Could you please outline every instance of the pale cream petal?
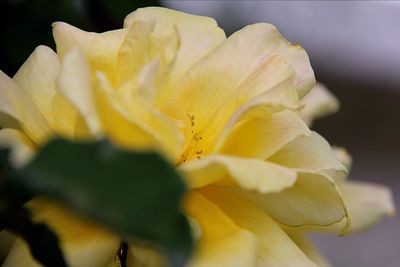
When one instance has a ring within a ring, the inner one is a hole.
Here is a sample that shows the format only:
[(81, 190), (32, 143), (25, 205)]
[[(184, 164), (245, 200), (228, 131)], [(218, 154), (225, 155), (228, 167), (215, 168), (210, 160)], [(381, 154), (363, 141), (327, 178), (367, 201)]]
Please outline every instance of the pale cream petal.
[(56, 53), (50, 48), (46, 46), (38, 46), (21, 67), (12, 79), (21, 87), (23, 91), (37, 107), (51, 125), (55, 119), (52, 113), (52, 101), (56, 93), (56, 85), (60, 67), (60, 63)]
[(324, 171), (325, 174), (332, 178), (335, 182), (339, 184), (345, 181), (347, 178), (351, 168), (352, 164), (352, 158), (345, 148), (339, 147), (332, 147), (332, 151), (333, 155), (337, 161), (341, 163), (348, 171), (349, 172), (336, 172), (338, 171), (330, 170)]
[(12, 129), (0, 129), (0, 148), (11, 148), (10, 160), (12, 165), (19, 167), (23, 166), (31, 160), (35, 153), (35, 148), (33, 144), (26, 135), (22, 132), (18, 130)]
[[(222, 155), (214, 155), (197, 160), (192, 160), (180, 166), (179, 169), (184, 174), (184, 178), (190, 188), (198, 188), (213, 183), (217, 183), (226, 185), (229, 180), (232, 180), (232, 186), (238, 185), (244, 189), (264, 193), (280, 192), (286, 188), (292, 186), (296, 180), (296, 173), (289, 169), (262, 160), (242, 158)], [(224, 177), (225, 179), (221, 181)]]
[(339, 222), (348, 217), (346, 206), (339, 190), (335, 183), (330, 179), (324, 176), (315, 174), (299, 173), (295, 185), (281, 192), (273, 194), (263, 194), (237, 189), (228, 189), (252, 201), (258, 206), (264, 210), (280, 223), (293, 227), (298, 227), (306, 225), (317, 225), (326, 226)]
[[(113, 259), (120, 245), (120, 239), (114, 236), (102, 228), (93, 223), (79, 217), (73, 214), (66, 209), (58, 205), (45, 201), (34, 200), (27, 205), (33, 212), (34, 221), (46, 223), (52, 229), (57, 233), (60, 240), (60, 244), (67, 262), (71, 267), (106, 267)], [(14, 244), (3, 266), (8, 267), (22, 266), (27, 267), (34, 267), (38, 266), (29, 254), (28, 248), (25, 242), (19, 238)]]
[(81, 116), (88, 126), (93, 135), (98, 135), (100, 132), (100, 124), (96, 112), (94, 100), (94, 96), (92, 94), (91, 78), (89, 66), (82, 52), (76, 48), (67, 53), (64, 57), (62, 63), (62, 67), (59, 78), (58, 91), (80, 112), (75, 116)]
[(272, 155), (285, 145), (301, 135), (309, 135), (310, 133), (309, 129), (295, 112), (289, 111), (283, 111), (270, 114), (269, 116), (255, 116), (244, 121), (236, 125), (228, 135), (220, 151), (220, 153), (245, 157), (250, 157), (254, 158), (265, 159)]
[(345, 167), (336, 160), (332, 152), (332, 149), (326, 140), (315, 132), (312, 132), (310, 136), (300, 136), (285, 146), (267, 160), (288, 167), (301, 172), (309, 172), (327, 174), (329, 173), (326, 171), (332, 171), (346, 173), (347, 171)]
[(352, 158), (351, 156), (345, 148), (341, 147), (337, 147), (333, 146), (332, 149), (333, 154), (336, 160), (346, 167), (346, 169), (350, 170), (352, 165)]
[(308, 124), (306, 125), (311, 125), (314, 120), (321, 117), (328, 115), (335, 112), (339, 109), (339, 102), (337, 98), (330, 92), (328, 90), (323, 84), (317, 83), (308, 94), (305, 95), (302, 100), (302, 103), (304, 106), (301, 113), (303, 120)]
[[(269, 215), (258, 208), (250, 202), (234, 194), (228, 192), (220, 188), (211, 187), (207, 187), (199, 191), (216, 205), (239, 226), (250, 231), (260, 239), (260, 252), (255, 266), (270, 267), (283, 267), (302, 266), (317, 267), (314, 263), (310, 261), (292, 241), (274, 220)], [(237, 266), (252, 266), (248, 264)]]
[(91, 69), (104, 72), (108, 75), (112, 81), (116, 72), (117, 60), (118, 51), (126, 34), (126, 29), (121, 29), (102, 33), (86, 32), (64, 22), (55, 22), (53, 25), (53, 36), (56, 43), (57, 53), (61, 59), (71, 50), (76, 47), (80, 48), (88, 59)]
[(35, 143), (40, 143), (47, 139), (52, 131), (48, 123), (40, 111), (30, 98), (21, 88), (19, 85), (0, 70), (0, 112), (7, 114), (18, 121), (24, 131)]
[[(126, 17), (124, 23), (124, 27), (130, 27), (136, 22), (153, 23), (155, 32), (168, 32), (177, 31), (179, 42), (179, 48), (176, 55), (175, 62), (169, 73), (169, 84), (177, 84), (182, 76), (193, 64), (223, 41), (226, 39), (224, 31), (219, 27), (214, 19), (207, 17), (197, 16), (176, 11), (164, 8), (154, 7), (148, 7), (139, 9), (133, 12)], [(161, 100), (170, 94), (170, 90), (174, 89), (172, 85), (164, 89), (160, 96)]]
[(258, 249), (259, 244), (256, 236), (250, 232), (237, 226), (229, 217), (227, 217), (221, 209), (198, 193), (191, 191), (188, 195), (184, 202), (184, 210), (186, 214), (195, 219), (200, 226), (202, 232), (193, 256), (187, 265), (190, 267), (215, 267), (226, 266), (239, 267), (246, 266), (251, 267), (256, 265), (259, 250)]
[(285, 230), (289, 236), (295, 243), (305, 254), (308, 258), (312, 260), (318, 267), (332, 267), (332, 266), (310, 241), (308, 239), (303, 231), (293, 230)]
[(385, 215), (394, 216), (395, 214), (395, 208), (394, 203), (390, 189), (382, 185), (365, 182), (355, 181), (347, 181), (339, 185), (339, 186), (344, 198), (347, 207), (349, 211), (351, 222), (348, 233), (358, 232), (366, 229), (372, 226), (381, 220)]

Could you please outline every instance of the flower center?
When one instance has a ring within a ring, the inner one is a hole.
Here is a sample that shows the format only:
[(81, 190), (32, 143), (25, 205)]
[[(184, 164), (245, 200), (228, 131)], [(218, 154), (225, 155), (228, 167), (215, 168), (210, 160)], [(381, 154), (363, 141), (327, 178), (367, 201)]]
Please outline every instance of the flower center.
[(185, 148), (183, 153), (182, 154), (178, 164), (180, 164), (192, 159), (201, 159), (202, 155), (204, 154), (204, 150), (200, 147), (202, 147), (203, 139), (201, 132), (196, 125), (196, 116), (193, 114), (186, 114), (188, 117), (190, 121), (190, 136), (187, 141), (188, 143)]

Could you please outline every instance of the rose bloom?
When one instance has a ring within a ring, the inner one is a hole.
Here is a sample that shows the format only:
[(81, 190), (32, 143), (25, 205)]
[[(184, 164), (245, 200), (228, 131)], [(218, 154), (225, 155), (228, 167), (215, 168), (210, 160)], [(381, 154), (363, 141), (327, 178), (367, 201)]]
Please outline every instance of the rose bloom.
[[(346, 173), (351, 161), (345, 150), (331, 147), (323, 138), (307, 126), (314, 118), (337, 109), (338, 102), (321, 84), (314, 87), (315, 79), (307, 54), (300, 46), (291, 44), (281, 36), (273, 25), (262, 23), (247, 26), (227, 38), (213, 19), (160, 8), (143, 8), (126, 16), (123, 29), (98, 34), (84, 31), (62, 22), (55, 22), (52, 29), (58, 53), (45, 46), (37, 47), (12, 79), (0, 71), (0, 105), (1, 117), (0, 144), (12, 147), (11, 162), (18, 167), (26, 164), (38, 148), (56, 135), (75, 140), (86, 140), (108, 138), (119, 147), (135, 150), (156, 150), (165, 156), (182, 175), (189, 189), (183, 204), (183, 210), (192, 223), (198, 244), (187, 266), (269, 266), (274, 267), (329, 266), (305, 238), (305, 231), (316, 230), (345, 234), (361, 230), (375, 223), (384, 215), (393, 213), (394, 209), (389, 190), (381, 186), (346, 180)], [(70, 266), (120, 266), (116, 257), (121, 238), (84, 219), (78, 217), (57, 204), (46, 201), (34, 200), (28, 204), (36, 221), (45, 222), (59, 235), (62, 249)], [(11, 243), (3, 267), (38, 266), (29, 253), (27, 245), (18, 237), (12, 243), (8, 233), (3, 232), (0, 238)], [(129, 244), (127, 266), (164, 266), (163, 258), (150, 248), (135, 244)]]

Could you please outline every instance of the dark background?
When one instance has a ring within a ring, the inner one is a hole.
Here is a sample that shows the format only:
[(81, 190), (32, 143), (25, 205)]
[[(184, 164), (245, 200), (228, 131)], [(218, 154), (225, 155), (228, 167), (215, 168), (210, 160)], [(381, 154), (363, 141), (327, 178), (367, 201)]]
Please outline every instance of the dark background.
[[(54, 48), (51, 32), (51, 23), (55, 21), (64, 21), (85, 30), (101, 32), (122, 27), (123, 18), (138, 7), (152, 5), (162, 5), (196, 14), (214, 17), (229, 35), (247, 24), (261, 21), (275, 24), (284, 36), (292, 42), (301, 44), (308, 52), (318, 80), (324, 83), (341, 101), (341, 109), (337, 114), (317, 121), (313, 128), (322, 134), (332, 144), (346, 147), (355, 159), (350, 178), (382, 183), (392, 187), (398, 208), (400, 204), (400, 1), (219, 1), (160, 1), (98, 0), (77, 1), (69, 0), (0, 0), (0, 69), (11, 77), (37, 45), (43, 44)], [(352, 267), (356, 266), (371, 267), (379, 266), (394, 267), (400, 266), (400, 219), (398, 215), (395, 219), (384, 219), (382, 223), (363, 234), (349, 237), (313, 236), (323, 252), (336, 267)]]

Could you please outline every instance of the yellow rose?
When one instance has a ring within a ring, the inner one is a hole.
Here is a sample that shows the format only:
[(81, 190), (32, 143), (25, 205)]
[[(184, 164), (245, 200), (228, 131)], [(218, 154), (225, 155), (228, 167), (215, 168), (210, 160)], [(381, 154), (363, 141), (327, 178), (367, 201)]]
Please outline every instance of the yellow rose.
[[(343, 234), (370, 225), (383, 215), (394, 212), (390, 192), (382, 187), (346, 181), (345, 176), (349, 159), (344, 150), (332, 149), (325, 140), (305, 125), (318, 115), (335, 109), (337, 105), (333, 97), (318, 85), (304, 98), (314, 85), (315, 79), (307, 54), (300, 46), (292, 45), (282, 37), (273, 25), (261, 23), (248, 26), (227, 38), (213, 19), (178, 12), (162, 8), (143, 8), (126, 16), (123, 29), (98, 34), (86, 32), (62, 22), (53, 23), (53, 33), (57, 47), (57, 53), (44, 46), (39, 46), (12, 79), (0, 71), (0, 144), (13, 147), (12, 160), (15, 165), (24, 165), (40, 146), (57, 134), (70, 139), (96, 139), (107, 137), (119, 146), (136, 150), (158, 149), (181, 172), (190, 190), (183, 204), (185, 212), (197, 226), (198, 245), (188, 267), (208, 266), (323, 266), (324, 261), (304, 238), (303, 232), (308, 229), (335, 231)], [(62, 247), (70, 266), (113, 266), (120, 239), (52, 203), (34, 201), (31, 205), (37, 220), (47, 222), (60, 236)], [(154, 251), (130, 244), (127, 266), (162, 266), (162, 262)], [(23, 241), (16, 239), (3, 266), (36, 266)]]

